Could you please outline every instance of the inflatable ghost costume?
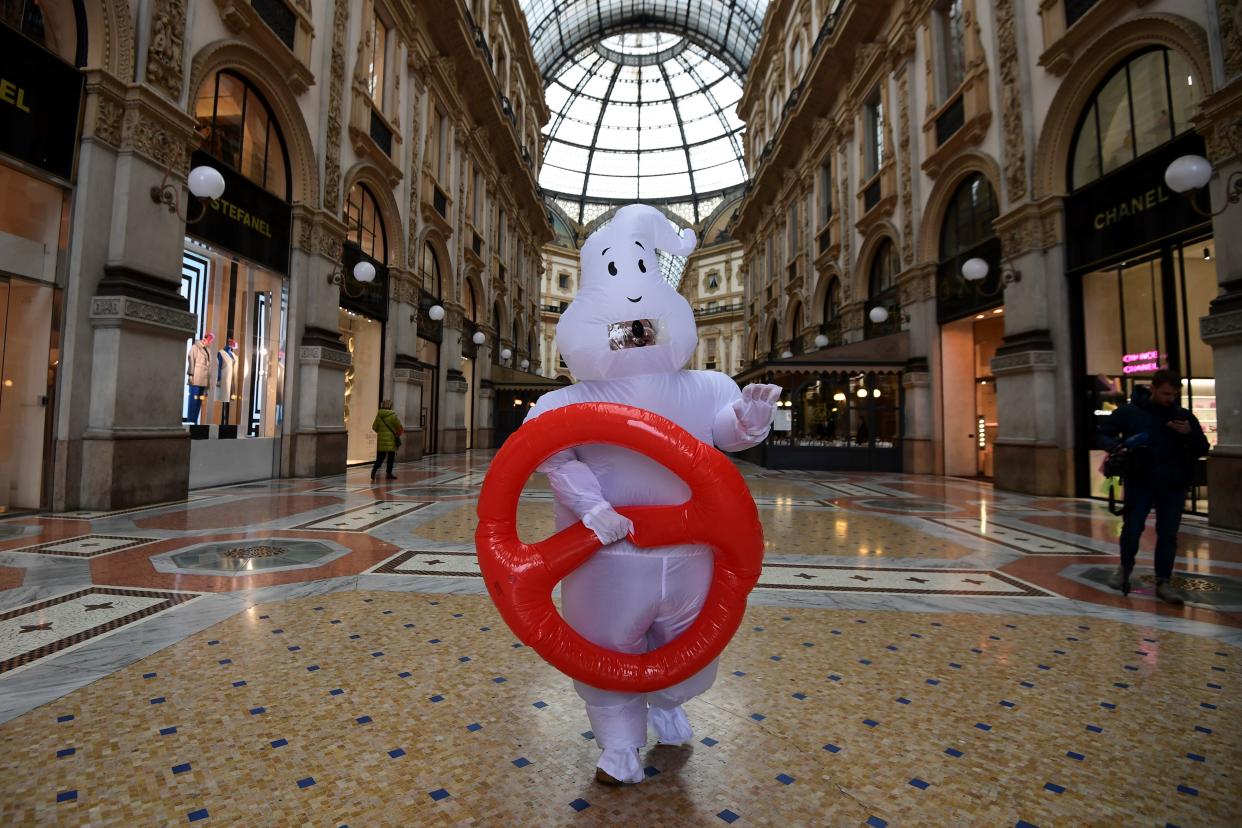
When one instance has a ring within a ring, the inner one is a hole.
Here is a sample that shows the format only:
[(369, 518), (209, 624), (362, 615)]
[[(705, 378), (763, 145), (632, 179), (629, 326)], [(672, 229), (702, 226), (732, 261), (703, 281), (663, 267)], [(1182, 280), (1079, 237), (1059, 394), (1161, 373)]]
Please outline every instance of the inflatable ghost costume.
[[(693, 230), (679, 234), (668, 219), (653, 207), (637, 204), (620, 208), (610, 223), (587, 238), (581, 250), (582, 288), (557, 324), (557, 347), (578, 383), (543, 395), (529, 413), (528, 420), (558, 407), (585, 402), (614, 402), (650, 410), (673, 421), (702, 441), (730, 451), (746, 449), (767, 437), (780, 388), (755, 384), (741, 391), (729, 376), (719, 372), (682, 370), (694, 353), (698, 336), (691, 306), (661, 275), (656, 250), (686, 257), (696, 247)], [(628, 449), (605, 445), (586, 445), (559, 452), (541, 465), (554, 491), (557, 530), (581, 520), (606, 545), (562, 582), (562, 613), (567, 623), (595, 645), (625, 653), (645, 652), (663, 646), (689, 627), (701, 609), (711, 581), (713, 560), (710, 547), (691, 545), (643, 549), (625, 539), (634, 526), (614, 506), (678, 504), (691, 496), (685, 483), (665, 467)], [(693, 735), (681, 704), (711, 687), (717, 670), (716, 662), (678, 685), (649, 694), (611, 692), (575, 681), (602, 752), (598, 768), (617, 781), (636, 783), (644, 778), (636, 751), (646, 743), (649, 722), (661, 743), (688, 743)]]

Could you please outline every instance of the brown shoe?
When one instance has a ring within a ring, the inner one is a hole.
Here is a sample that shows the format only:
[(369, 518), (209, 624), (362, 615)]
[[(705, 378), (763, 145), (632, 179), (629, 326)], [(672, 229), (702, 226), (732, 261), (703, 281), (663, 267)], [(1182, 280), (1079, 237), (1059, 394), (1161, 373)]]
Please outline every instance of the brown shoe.
[(1180, 592), (1172, 584), (1170, 579), (1157, 579), (1155, 592), (1156, 596), (1161, 600), (1167, 603), (1175, 605), (1180, 605), (1184, 604), (1184, 598)]
[(603, 785), (611, 787), (622, 787), (625, 783), (616, 779), (607, 773), (602, 768), (596, 767), (594, 781)]

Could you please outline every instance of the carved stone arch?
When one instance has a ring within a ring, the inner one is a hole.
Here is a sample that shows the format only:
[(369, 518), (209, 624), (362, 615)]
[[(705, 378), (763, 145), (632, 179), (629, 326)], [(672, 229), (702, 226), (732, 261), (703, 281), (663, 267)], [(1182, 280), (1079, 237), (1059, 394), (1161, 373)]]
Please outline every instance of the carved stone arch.
[(134, 36), (130, 3), (125, 0), (99, 0), (95, 2), (84, 2), (87, 27), (87, 55), (86, 68), (101, 68), (126, 83), (132, 82), (136, 72)]
[[(874, 256), (881, 243), (887, 238), (900, 253), (900, 236), (894, 224), (888, 220), (882, 220), (873, 226), (860, 246), (852, 279), (843, 280), (843, 303), (866, 300), (869, 295), (869, 277)], [(846, 293), (847, 288), (849, 293), (847, 298)]]
[(403, 269), (410, 269), (407, 260), (407, 248), (405, 244), (402, 217), (391, 187), (381, 170), (369, 161), (360, 161), (350, 168), (344, 178), (345, 184), (343, 189), (342, 214), (343, 219), (345, 201), (354, 184), (363, 183), (379, 205), (383, 222), (388, 250), (388, 266)]
[(1153, 14), (1131, 19), (1103, 33), (1094, 41), (1082, 49), (1081, 54), (1091, 59), (1078, 59), (1064, 77), (1050, 106), (1037, 144), (1035, 168), (1034, 195), (1036, 200), (1065, 193), (1070, 150), (1081, 114), (1105, 76), (1132, 53), (1148, 46), (1161, 46), (1177, 51), (1190, 65), (1203, 88), (1203, 97), (1207, 98), (1214, 90), (1206, 32), (1197, 23), (1179, 15)]
[(436, 227), (430, 226), (425, 229), (418, 246), (419, 260), (412, 269), (418, 273), (420, 287), (422, 283), (421, 259), (424, 246), (429, 244), (435, 253), (440, 269), (440, 296), (435, 298), (442, 300), (450, 300), (454, 298), (453, 291), (455, 283), (454, 268), (447, 239), (443, 235)]
[(831, 320), (826, 319), (823, 311), (827, 292), (831, 283), (836, 279), (844, 295), (845, 281), (836, 264), (831, 264), (820, 273), (812, 301), (813, 301), (812, 315), (815, 319), (816, 324), (824, 324)]
[(982, 174), (989, 182), (997, 199), (998, 207), (1001, 191), (1001, 173), (999, 165), (991, 155), (975, 150), (970, 150), (954, 158), (943, 170), (937, 178), (931, 194), (924, 208), (918, 240), (917, 259), (919, 263), (938, 263), (940, 256), (939, 244), (941, 228), (945, 215), (958, 188), (967, 178), (976, 173)]
[(278, 121), (287, 145), (291, 178), (291, 202), (315, 208), (321, 204), (317, 158), (309, 131), (299, 105), (281, 71), (262, 53), (249, 45), (233, 40), (219, 40), (204, 46), (195, 56), (190, 70), (189, 99), (192, 105), (203, 82), (218, 70), (231, 69), (243, 75), (261, 92)]

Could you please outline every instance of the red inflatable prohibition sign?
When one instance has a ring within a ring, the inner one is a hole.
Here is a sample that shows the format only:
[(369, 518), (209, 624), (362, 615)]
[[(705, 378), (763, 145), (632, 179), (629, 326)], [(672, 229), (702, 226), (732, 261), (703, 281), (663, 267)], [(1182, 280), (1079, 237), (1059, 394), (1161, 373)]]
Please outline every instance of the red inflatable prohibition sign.
[[(478, 507), (477, 556), (489, 593), (505, 621), (519, 638), (566, 675), (601, 689), (623, 692), (651, 692), (672, 686), (698, 673), (722, 652), (742, 621), (747, 597), (760, 575), (764, 540), (754, 501), (739, 472), (726, 456), (664, 417), (642, 409), (611, 403), (582, 403), (555, 409), (524, 424), (499, 450), (485, 479)], [(639, 547), (656, 547), (691, 543), (708, 544), (715, 549), (713, 580), (699, 616), (685, 632), (661, 648), (641, 654), (625, 654), (601, 648), (574, 631), (561, 617), (552, 600), (553, 587), (601, 548), (597, 537), (580, 522), (534, 545), (520, 542), (517, 532), (517, 504), (523, 485), (539, 464), (560, 450), (583, 444), (610, 444), (634, 450), (671, 469), (691, 488), (691, 498), (681, 505), (622, 507), (617, 510), (635, 523), (631, 539)]]

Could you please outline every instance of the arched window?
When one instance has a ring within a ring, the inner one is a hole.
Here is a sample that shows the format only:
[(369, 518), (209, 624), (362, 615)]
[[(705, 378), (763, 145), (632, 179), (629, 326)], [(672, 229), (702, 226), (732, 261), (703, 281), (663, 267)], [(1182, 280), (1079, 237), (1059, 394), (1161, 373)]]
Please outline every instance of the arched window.
[(288, 159), (284, 139), (267, 103), (255, 87), (241, 76), (228, 70), (220, 70), (205, 80), (199, 90), (195, 105), (197, 130), (204, 140), (203, 149), (283, 200), (289, 201)]
[(344, 219), (347, 226), (347, 239), (357, 244), (364, 254), (383, 264), (387, 264), (387, 247), (386, 232), (376, 199), (367, 187), (360, 183), (356, 183), (349, 192), (345, 206)]
[(475, 322), (477, 318), (477, 304), (475, 292), (472, 282), (468, 278), (465, 282), (464, 310), (468, 321)]
[[(896, 279), (900, 266), (896, 247), (890, 239), (885, 238), (878, 246), (873, 256), (869, 270), (868, 297), (864, 322), (864, 336), (868, 337), (888, 334), (901, 330), (897, 305), (898, 293)], [(871, 309), (881, 305), (888, 311), (889, 317), (882, 323), (873, 322), (870, 316)]]
[(841, 301), (841, 288), (839, 279), (834, 276), (829, 283), (824, 295), (823, 320), (827, 324), (835, 321), (839, 318)]
[(1135, 53), (1111, 72), (1097, 89), (1083, 113), (1075, 133), (1069, 172), (1069, 190), (1076, 190), (1169, 141), (1192, 128), (1191, 119), (1202, 96), (1201, 79), (1195, 77), (1188, 61), (1178, 52), (1161, 46)]
[[(974, 173), (962, 182), (952, 196), (941, 226), (939, 261), (937, 275), (937, 306), (939, 321), (946, 322), (999, 303), (1002, 298), (995, 287), (1001, 271), (1001, 245), (993, 225), (999, 211), (995, 193), (988, 179), (980, 173)], [(979, 290), (961, 276), (962, 264), (972, 258), (981, 258), (989, 264), (988, 275)]]
[(0, 5), (0, 21), (41, 45), (67, 62), (79, 67), (86, 64), (86, 38), (78, 27), (79, 21), (85, 22), (85, 14), (79, 0), (5, 0)]
[(441, 272), (437, 254), (429, 241), (424, 243), (421, 267), (421, 278), (423, 290), (438, 300), (441, 295)]

